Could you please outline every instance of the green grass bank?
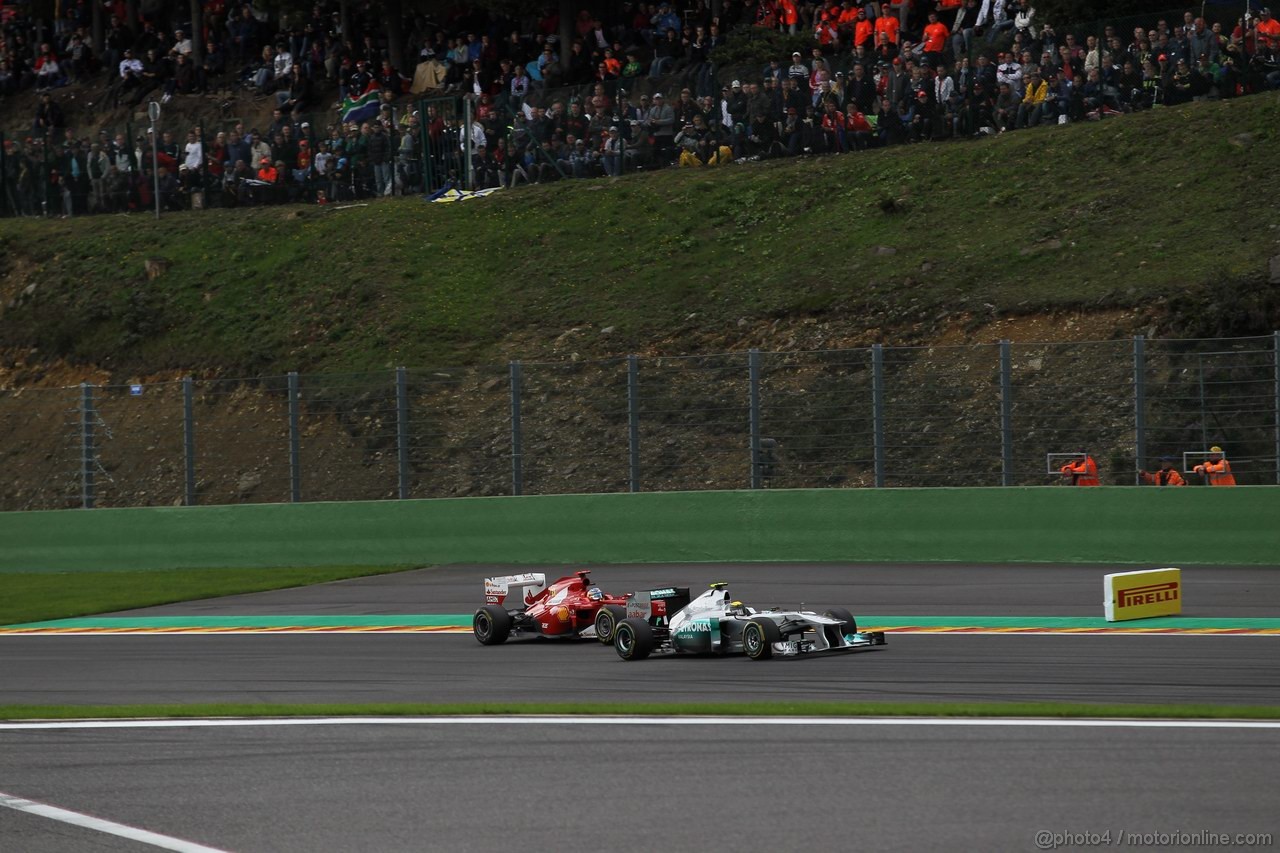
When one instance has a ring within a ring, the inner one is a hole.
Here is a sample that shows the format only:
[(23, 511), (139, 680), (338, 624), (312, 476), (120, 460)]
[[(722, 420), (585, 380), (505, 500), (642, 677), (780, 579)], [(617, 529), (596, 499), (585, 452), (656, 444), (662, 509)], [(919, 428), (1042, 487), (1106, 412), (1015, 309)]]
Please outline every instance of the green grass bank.
[[(1280, 159), (1280, 95), (1268, 94), (1228, 102), (1200, 103), (1102, 122), (1028, 130), (988, 140), (903, 147), (863, 154), (780, 161), (516, 189), (476, 203), (432, 206), (412, 197), (341, 210), (296, 207), (183, 213), (166, 216), (101, 216), (62, 221), (7, 220), (0, 230), (0, 296), (9, 306), (0, 317), (0, 347), (38, 348), (38, 359), (66, 358), (129, 374), (182, 369), (251, 375), (276, 372), (362, 370), (402, 364), (427, 367), (546, 356), (554, 340), (571, 326), (614, 329), (581, 344), (583, 356), (733, 346), (737, 330), (816, 315), (848, 319), (846, 342), (926, 339), (953, 318), (979, 324), (1001, 314), (1115, 307), (1137, 308), (1164, 335), (1270, 333), (1280, 315), (1275, 297), (1254, 288), (1280, 247), (1269, 165)], [(169, 261), (168, 272), (149, 282), (142, 263), (149, 257)]]
[(339, 566), (318, 567), (214, 568), (100, 572), (80, 571), (72, 577), (62, 573), (40, 572), (9, 572), (0, 577), (0, 625), (117, 611), (183, 601), (325, 583), (337, 580), (400, 571), (410, 566)]

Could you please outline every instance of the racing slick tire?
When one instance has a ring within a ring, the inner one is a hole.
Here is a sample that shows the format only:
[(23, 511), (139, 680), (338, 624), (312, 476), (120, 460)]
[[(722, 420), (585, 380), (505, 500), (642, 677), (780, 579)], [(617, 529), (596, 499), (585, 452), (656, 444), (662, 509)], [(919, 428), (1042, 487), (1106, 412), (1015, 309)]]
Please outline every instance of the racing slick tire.
[(747, 657), (753, 660), (763, 660), (771, 658), (773, 653), (773, 643), (781, 642), (781, 631), (773, 620), (766, 618), (757, 618), (751, 620), (744, 626), (742, 636), (743, 650)]
[(603, 605), (598, 612), (594, 624), (596, 631), (597, 639), (604, 644), (612, 644), (614, 632), (618, 624), (626, 618), (626, 609), (618, 605)]
[(509, 637), (512, 626), (512, 619), (508, 612), (496, 605), (485, 605), (475, 612), (473, 619), (473, 632), (477, 640), (484, 645), (496, 645), (504, 643)]
[(841, 608), (831, 608), (822, 614), (826, 617), (839, 620), (845, 624), (838, 628), (834, 626), (823, 626), (825, 635), (829, 643), (833, 648), (841, 645), (841, 635), (857, 634), (857, 625), (855, 619), (848, 610)]
[(617, 624), (614, 634), (614, 646), (620, 658), (627, 661), (643, 660), (649, 656), (654, 646), (654, 639), (651, 626), (643, 619), (628, 618)]

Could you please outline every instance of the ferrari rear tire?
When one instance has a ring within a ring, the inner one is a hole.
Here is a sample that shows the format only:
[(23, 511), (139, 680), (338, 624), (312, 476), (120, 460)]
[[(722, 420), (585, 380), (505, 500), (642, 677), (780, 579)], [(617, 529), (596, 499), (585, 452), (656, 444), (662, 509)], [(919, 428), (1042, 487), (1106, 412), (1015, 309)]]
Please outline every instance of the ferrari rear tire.
[(473, 632), (477, 640), (484, 645), (496, 645), (504, 643), (509, 637), (512, 626), (512, 620), (510, 614), (499, 606), (493, 605), (485, 605), (475, 612), (473, 620)]
[(643, 660), (649, 656), (654, 646), (654, 639), (651, 627), (645, 620), (633, 618), (628, 618), (617, 624), (614, 634), (614, 646), (620, 658), (627, 661)]
[(781, 641), (781, 633), (779, 628), (773, 620), (766, 618), (756, 618), (744, 625), (742, 637), (743, 649), (747, 657), (753, 660), (763, 660), (771, 658), (773, 654), (773, 644)]
[(835, 636), (837, 632), (842, 635), (857, 634), (857, 627), (856, 620), (848, 610), (841, 608), (832, 608), (824, 612), (825, 617), (839, 620), (844, 623), (841, 627), (823, 625), (824, 632), (832, 648), (840, 645), (839, 637)]
[(613, 640), (613, 634), (618, 624), (626, 618), (626, 609), (618, 605), (604, 605), (599, 609), (594, 624), (598, 640), (604, 644), (611, 644)]

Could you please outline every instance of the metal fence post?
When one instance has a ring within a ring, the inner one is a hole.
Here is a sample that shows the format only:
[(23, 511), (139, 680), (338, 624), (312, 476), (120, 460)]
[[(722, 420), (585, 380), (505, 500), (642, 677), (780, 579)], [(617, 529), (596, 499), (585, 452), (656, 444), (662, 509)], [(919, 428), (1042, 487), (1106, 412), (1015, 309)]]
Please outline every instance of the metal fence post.
[(4, 217), (9, 214), (9, 202), (10, 192), (8, 184), (8, 170), (5, 153), (7, 146), (4, 144), (6, 139), (4, 132), (0, 130), (0, 217)]
[(1145, 408), (1145, 339), (1143, 335), (1135, 335), (1133, 344), (1135, 405), (1135, 450), (1134, 485), (1141, 485), (1140, 470), (1144, 467), (1146, 458), (1146, 448), (1145, 433), (1146, 429)]
[(161, 104), (156, 101), (151, 101), (148, 106), (148, 114), (151, 124), (149, 129), (150, 137), (150, 143), (152, 150), (153, 183), (155, 198), (155, 217), (159, 220), (161, 213), (161, 204), (160, 185), (158, 171), (158, 150), (160, 137), (159, 122), (161, 111)]
[(402, 500), (409, 498), (410, 486), (409, 443), (409, 405), (407, 387), (407, 370), (403, 367), (397, 367), (395, 373), (396, 414), (397, 434), (398, 498)]
[(472, 107), (470, 98), (463, 98), (464, 112), (464, 139), (465, 165), (464, 188), (471, 191), (476, 189), (472, 171), (473, 163), (472, 138)]
[(1008, 339), (1000, 341), (1000, 357), (1001, 430), (1002, 466), (1002, 486), (1013, 486), (1013, 405), (1012, 388), (1011, 343)]
[(750, 444), (750, 489), (761, 489), (760, 443), (760, 354), (758, 349), (752, 348), (749, 352), (748, 364), (749, 370), (749, 422)]
[(1201, 451), (1207, 452), (1210, 445), (1208, 434), (1208, 416), (1206, 406), (1206, 397), (1204, 359), (1203, 353), (1197, 353), (1197, 371), (1199, 414), (1199, 420), (1201, 431)]
[(53, 194), (55, 185), (50, 179), (50, 173), (51, 169), (49, 156), (49, 149), (54, 146), (47, 144), (42, 146), (42, 160), (39, 178), (40, 184), (44, 189), (42, 195), (40, 216), (47, 217), (51, 212), (50, 202)]
[(191, 377), (187, 377), (182, 380), (183, 398), (183, 415), (184, 471), (184, 505), (189, 506), (194, 506), (197, 500), (196, 487), (196, 475), (194, 421), (194, 406), (193, 381)]
[(874, 481), (876, 487), (883, 487), (885, 483), (884, 383), (883, 345), (875, 343), (872, 347), (872, 386)]
[(629, 490), (633, 493), (640, 492), (640, 440), (639, 417), (639, 390), (638, 357), (634, 355), (629, 355), (627, 361), (628, 426), (629, 462)]
[(297, 372), (289, 372), (288, 377), (288, 396), (289, 454), (290, 486), (290, 502), (297, 502), (301, 501), (300, 474), (299, 386), (299, 378)]
[(428, 196), (433, 192), (433, 173), (431, 161), (432, 150), (431, 152), (429, 128), (430, 120), (426, 99), (417, 101), (417, 107), (420, 119), (420, 137), (423, 174), (423, 195)]
[(96, 499), (95, 481), (96, 467), (95, 429), (96, 425), (96, 412), (94, 407), (93, 386), (88, 383), (81, 383), (81, 449), (82, 508), (89, 509), (94, 508)]
[(1275, 471), (1276, 484), (1280, 485), (1280, 331), (1275, 331), (1273, 335), (1274, 381), (1274, 417)]
[(510, 383), (511, 417), (512, 477), (512, 495), (522, 495), (523, 486), (522, 453), (521, 400), (521, 366), (519, 361), (511, 361), (509, 367)]

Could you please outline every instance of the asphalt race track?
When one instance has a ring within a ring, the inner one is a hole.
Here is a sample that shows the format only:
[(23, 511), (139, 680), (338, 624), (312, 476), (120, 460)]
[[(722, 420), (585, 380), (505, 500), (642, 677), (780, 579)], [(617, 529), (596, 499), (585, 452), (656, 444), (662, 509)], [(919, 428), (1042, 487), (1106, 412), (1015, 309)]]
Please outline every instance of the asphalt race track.
[[(1138, 850), (1192, 845), (1190, 833), (1272, 833), (1265, 849), (1280, 839), (1280, 789), (1274, 783), (1280, 724), (1083, 721), (789, 720), (489, 720), (469, 721), (170, 721), (25, 728), (0, 722), (0, 853), (77, 853), (81, 851), (488, 851), (513, 848), (563, 851), (1028, 850), (1091, 846)], [(897, 635), (885, 647), (843, 656), (754, 662), (743, 659), (659, 658), (628, 664), (597, 642), (522, 641), (484, 648), (467, 634), (244, 634), (240, 635), (0, 636), (0, 704), (110, 704), (224, 702), (676, 702), (803, 699), (856, 701), (1035, 700), (1275, 704), (1280, 702), (1280, 636)], [(610, 592), (727, 580), (734, 595), (755, 606), (846, 606), (858, 616), (968, 616), (1086, 617), (1100, 615), (1104, 567), (831, 566), (614, 566), (595, 570), (595, 581)], [(134, 617), (305, 616), (467, 614), (480, 602), (482, 577), (512, 570), (492, 567), (448, 567), (115, 614)], [(1280, 571), (1262, 568), (1185, 569), (1185, 616), (1255, 619), (1279, 615)], [(1249, 849), (1240, 840), (1214, 849)]]
[[(742, 659), (656, 658), (628, 665), (597, 643), (532, 640), (485, 648), (466, 635), (281, 635), (233, 636), (0, 637), (0, 704), (108, 704), (216, 702), (355, 702), (580, 701), (633, 702), (795, 699), (866, 701), (1023, 701), (1280, 703), (1280, 637), (1188, 636), (889, 636), (889, 646), (845, 656), (757, 663)], [(623, 566), (595, 569), (594, 579), (609, 592), (726, 579), (734, 596), (756, 605), (848, 606), (855, 615), (1100, 615), (1104, 567), (837, 566), (804, 564), (792, 566)], [(125, 615), (468, 613), (478, 606), (483, 576), (512, 570), (489, 567), (448, 567), (135, 611)], [(1185, 569), (1185, 616), (1275, 616), (1280, 608), (1280, 572), (1266, 568)]]
[[(1035, 616), (1102, 615), (1103, 574), (1159, 566), (1054, 566), (1050, 565), (972, 566), (956, 564), (846, 565), (804, 563), (800, 564), (739, 564), (627, 565), (592, 568), (593, 581), (611, 593), (671, 585), (689, 586), (697, 590), (714, 581), (727, 581), (734, 596), (756, 606), (847, 606), (857, 617), (868, 613), (910, 615), (1031, 615)], [(487, 576), (535, 570), (546, 572), (549, 581), (577, 567), (568, 567), (450, 566), (285, 590), (129, 611), (115, 615), (201, 614), (472, 613), (482, 601), (482, 580)], [(1184, 616), (1280, 617), (1280, 570), (1269, 567), (1216, 567), (1184, 568)]]
[[(229, 851), (493, 851), (507, 849), (575, 851), (1035, 850), (1037, 833), (1269, 833), (1280, 839), (1280, 792), (1273, 777), (1280, 729), (982, 727), (853, 724), (848, 726), (559, 724), (519, 726), (502, 721), (487, 724), (7, 731), (0, 728), (0, 773), (6, 793)], [(0, 808), (0, 848), (28, 853), (152, 850), (111, 836)], [(1111, 849), (1160, 849), (1171, 845), (1123, 843)]]

